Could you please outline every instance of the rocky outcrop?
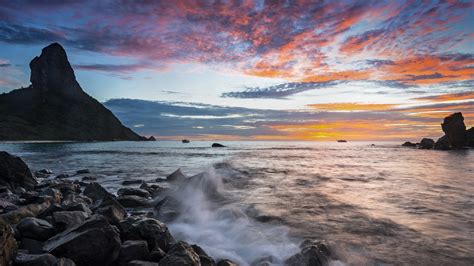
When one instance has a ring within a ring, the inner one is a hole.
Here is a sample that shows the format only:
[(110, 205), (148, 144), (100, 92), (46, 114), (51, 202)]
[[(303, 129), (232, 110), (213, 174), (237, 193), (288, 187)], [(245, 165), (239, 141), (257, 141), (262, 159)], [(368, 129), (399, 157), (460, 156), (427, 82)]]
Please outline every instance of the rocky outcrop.
[(28, 167), (24, 161), (19, 157), (14, 156), (4, 151), (0, 151), (0, 185), (6, 186), (8, 189), (13, 190), (18, 187), (23, 187), (26, 189), (32, 189), (37, 183), (37, 181)]
[(408, 141), (404, 143), (401, 145), (404, 147), (416, 147), (417, 145), (418, 144), (414, 143)]
[(462, 113), (458, 112), (445, 117), (443, 123), (441, 124), (443, 132), (445, 133), (448, 139), (452, 149), (458, 149), (462, 148), (466, 145), (467, 141), (466, 132), (466, 127), (464, 123), (464, 119)]
[(182, 173), (180, 168), (178, 169), (166, 177), (166, 180), (171, 182), (178, 181), (182, 181), (186, 179), (187, 177)]
[(15, 90), (9, 93), (0, 95), (0, 140), (79, 140), (83, 141), (98, 140), (106, 141), (119, 140), (145, 140), (146, 138), (140, 136), (124, 126), (120, 122), (113, 114), (100, 103), (84, 92), (77, 81), (73, 70), (69, 62), (65, 51), (62, 46), (57, 43), (53, 43), (43, 49), (41, 55), (30, 62), (31, 74), (30, 80), (32, 84), (28, 87)]
[(467, 142), (467, 146), (470, 147), (474, 148), (474, 127), (471, 127), (470, 129), (466, 131)]
[(422, 149), (431, 149), (433, 148), (435, 143), (433, 139), (428, 138), (424, 138), (420, 141), (419, 148)]
[(211, 146), (211, 147), (216, 148), (227, 147), (219, 143), (213, 143)]

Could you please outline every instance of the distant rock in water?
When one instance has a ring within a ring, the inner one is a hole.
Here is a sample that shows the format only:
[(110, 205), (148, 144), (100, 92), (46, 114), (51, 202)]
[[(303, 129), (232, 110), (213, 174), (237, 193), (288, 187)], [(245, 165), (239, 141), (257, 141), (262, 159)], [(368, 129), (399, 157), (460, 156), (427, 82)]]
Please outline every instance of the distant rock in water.
[(190, 143), (190, 141), (186, 139), (184, 139), (183, 138), (182, 143)]
[(432, 149), (435, 143), (433, 139), (428, 138), (424, 138), (420, 141), (419, 148), (422, 149)]
[(441, 124), (443, 132), (445, 133), (450, 144), (452, 149), (459, 149), (465, 147), (467, 143), (467, 138), (466, 127), (464, 123), (464, 118), (460, 112), (445, 117), (443, 123)]
[(213, 142), (212, 147), (216, 148), (217, 146), (217, 148), (222, 147), (227, 147), (223, 145), (218, 143), (214, 143)]
[(416, 147), (417, 145), (418, 144), (414, 143), (408, 141), (404, 143), (403, 142), (402, 146), (407, 147)]
[(337, 142), (341, 143), (345, 143), (348, 141), (346, 140), (337, 140)]
[(84, 92), (76, 80), (74, 72), (69, 62), (65, 50), (57, 42), (43, 48), (41, 55), (33, 59), (30, 64), (31, 74), (30, 80), (32, 84), (28, 87), (15, 90), (9, 93), (0, 95), (0, 140), (70, 140), (89, 141), (98, 140), (102, 141), (123, 140), (143, 140), (145, 139), (123, 125), (113, 114), (100, 103)]
[(471, 127), (470, 129), (466, 131), (467, 141), (467, 146), (474, 148), (474, 127)]

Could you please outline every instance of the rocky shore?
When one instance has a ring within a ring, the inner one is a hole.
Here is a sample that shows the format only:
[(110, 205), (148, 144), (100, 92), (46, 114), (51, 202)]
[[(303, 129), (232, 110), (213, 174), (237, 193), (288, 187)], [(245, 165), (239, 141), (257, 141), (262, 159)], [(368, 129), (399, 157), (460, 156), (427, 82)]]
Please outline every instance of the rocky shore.
[[(89, 170), (83, 168), (75, 173), (80, 177), (80, 181), (63, 174), (55, 175), (48, 169), (32, 172), (22, 159), (6, 152), (0, 152), (0, 265), (134, 265), (216, 265), (221, 266), (237, 264), (226, 258), (213, 257), (195, 243), (188, 243), (174, 237), (164, 222), (172, 221), (179, 214), (186, 211), (168, 191), (184, 189), (188, 186), (196, 186), (205, 175), (201, 174), (190, 177), (185, 176), (179, 169), (167, 177), (163, 186), (136, 180), (125, 181), (115, 195), (111, 193), (95, 181), (94, 176), (88, 176)], [(333, 257), (327, 245), (322, 241), (305, 240), (300, 244), (301, 251), (283, 261), (284, 265), (327, 265)], [(272, 265), (276, 263), (272, 257), (264, 257), (253, 261), (251, 265)], [(209, 197), (220, 197), (211, 183), (206, 185), (205, 189)]]
[(413, 143), (408, 141), (402, 144), (402, 146), (407, 147), (417, 147), (421, 149), (449, 150), (455, 150), (467, 148), (474, 148), (474, 126), (467, 130), (464, 122), (464, 118), (461, 112), (457, 112), (459, 113), (454, 113), (444, 118), (441, 128), (445, 135), (441, 137), (436, 141), (430, 138), (424, 138), (418, 143)]

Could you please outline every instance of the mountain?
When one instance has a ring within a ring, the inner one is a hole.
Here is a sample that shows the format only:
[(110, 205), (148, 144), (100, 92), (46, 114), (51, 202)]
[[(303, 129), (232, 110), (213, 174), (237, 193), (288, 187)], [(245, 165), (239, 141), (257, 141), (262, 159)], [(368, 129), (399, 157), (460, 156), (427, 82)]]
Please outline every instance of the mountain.
[(29, 87), (19, 89), (0, 95), (0, 140), (63, 140), (86, 141), (138, 140), (147, 140), (121, 124), (114, 114), (93, 98), (83, 91), (76, 79), (74, 72), (69, 62), (65, 51), (61, 45), (56, 42), (42, 49), (41, 55), (30, 62), (31, 75), (30, 79), (31, 83)]

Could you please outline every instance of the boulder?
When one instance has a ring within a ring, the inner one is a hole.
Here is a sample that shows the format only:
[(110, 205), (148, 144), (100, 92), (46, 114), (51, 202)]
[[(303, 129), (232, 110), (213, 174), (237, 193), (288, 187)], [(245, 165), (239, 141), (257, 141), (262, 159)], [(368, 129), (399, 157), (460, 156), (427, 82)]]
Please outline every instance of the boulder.
[(155, 247), (159, 247), (161, 249), (165, 252), (169, 250), (171, 244), (175, 242), (166, 225), (158, 220), (151, 218), (145, 218), (136, 221), (129, 227), (128, 232), (128, 239), (142, 239), (147, 241), (150, 249), (151, 250), (155, 249)]
[(16, 266), (53, 266), (56, 262), (57, 261), (56, 257), (52, 255), (47, 253), (41, 254), (28, 254), (23, 252), (19, 252), (16, 256), (14, 261)]
[(10, 265), (10, 262), (14, 257), (18, 247), (14, 236), (14, 232), (11, 226), (6, 222), (2, 219), (0, 219), (0, 265)]
[(31, 204), (24, 206), (20, 207), (17, 209), (4, 214), (0, 215), (0, 218), (7, 222), (7, 223), (14, 224), (18, 223), (20, 221), (24, 218), (29, 217), (34, 217), (45, 210), (51, 205), (50, 201), (46, 201), (40, 204)]
[(133, 195), (125, 195), (117, 198), (117, 201), (123, 206), (127, 208), (137, 208), (150, 207), (150, 202), (145, 198), (139, 196)]
[(114, 196), (111, 194), (104, 188), (99, 184), (95, 182), (92, 182), (85, 187), (83, 194), (88, 197), (95, 201), (106, 199)]
[(33, 175), (29, 168), (26, 164), (20, 157), (14, 156), (4, 151), (0, 151), (0, 185), (5, 186), (11, 190), (13, 190), (18, 187), (22, 187), (28, 190), (32, 190), (37, 184), (37, 180)]
[(62, 200), (63, 196), (61, 192), (59, 190), (52, 188), (47, 188), (39, 193), (40, 198), (42, 196), (44, 196), (51, 197), (54, 203), (56, 203), (60, 204)]
[(20, 249), (23, 249), (28, 251), (28, 253), (33, 254), (40, 254), (44, 253), (42, 249), (43, 243), (42, 241), (37, 240), (29, 238), (21, 238), (19, 243), (20, 245)]
[(138, 188), (120, 188), (117, 192), (117, 194), (121, 196), (128, 195), (134, 195), (146, 198), (149, 197), (150, 197), (150, 193), (146, 190)]
[(54, 265), (55, 266), (76, 266), (75, 262), (67, 258), (59, 258)]
[(461, 112), (457, 112), (459, 113), (454, 113), (446, 117), (441, 125), (443, 131), (446, 135), (449, 141), (450, 145), (452, 149), (459, 149), (465, 147), (467, 143), (466, 127), (464, 123), (464, 119)]
[(431, 149), (433, 148), (435, 143), (433, 139), (428, 138), (424, 138), (420, 141), (419, 148), (422, 149)]
[(401, 145), (404, 147), (416, 147), (416, 143), (413, 143), (408, 141), (406, 142), (405, 142)]
[(55, 231), (52, 225), (48, 222), (44, 220), (32, 217), (22, 219), (17, 225), (17, 227), (22, 237), (43, 241), (47, 240), (55, 234)]
[(155, 184), (149, 185), (146, 183), (142, 183), (140, 187), (140, 189), (146, 190), (152, 197), (156, 197), (157, 196), (162, 192), (164, 191), (164, 188), (161, 187)]
[(182, 181), (186, 179), (187, 177), (182, 173), (180, 168), (178, 168), (178, 169), (166, 177), (166, 180), (171, 182), (178, 181)]
[(200, 257), (187, 242), (179, 241), (171, 246), (167, 254), (163, 259), (159, 261), (159, 265), (162, 266), (187, 265), (200, 266)]
[(147, 259), (149, 255), (149, 251), (147, 242), (143, 240), (129, 240), (122, 243), (117, 261), (117, 265), (125, 265), (129, 262), (135, 260), (145, 260)]
[(292, 266), (319, 266), (328, 265), (330, 255), (329, 250), (324, 242), (313, 241), (309, 240), (306, 240), (300, 245), (301, 249), (299, 253), (295, 254), (289, 258), (285, 261), (285, 265)]
[(214, 148), (227, 147), (223, 145), (218, 143), (213, 143), (212, 146)]
[(123, 207), (116, 199), (111, 198), (101, 202), (101, 204), (96, 208), (95, 212), (104, 216), (107, 220), (110, 223), (118, 226), (120, 221), (124, 219), (127, 215), (126, 211)]
[(222, 260), (220, 260), (217, 264), (217, 266), (238, 266), (238, 265), (230, 260), (226, 259)]
[(161, 265), (161, 264), (154, 262), (138, 260), (134, 260), (129, 262), (128, 261), (127, 266), (157, 266)]
[(472, 127), (466, 131), (467, 142), (467, 146), (469, 147), (473, 147), (474, 149), (474, 127)]
[(55, 229), (60, 232), (72, 227), (82, 224), (89, 216), (90, 215), (85, 212), (81, 211), (57, 211), (52, 214), (52, 221)]
[(78, 265), (108, 265), (118, 257), (121, 244), (119, 232), (116, 227), (111, 226), (103, 216), (99, 215), (94, 215), (82, 224), (71, 228), (49, 239), (43, 246), (43, 250), (59, 257), (65, 257), (73, 260)]
[(198, 254), (200, 261), (201, 265), (204, 266), (215, 266), (216, 264), (216, 263), (213, 258), (208, 255), (202, 248), (197, 245), (191, 245), (192, 249)]
[(438, 139), (434, 145), (434, 149), (439, 150), (447, 150), (451, 149), (451, 146), (448, 138), (445, 134), (444, 136)]

